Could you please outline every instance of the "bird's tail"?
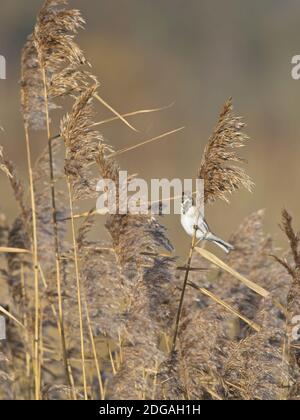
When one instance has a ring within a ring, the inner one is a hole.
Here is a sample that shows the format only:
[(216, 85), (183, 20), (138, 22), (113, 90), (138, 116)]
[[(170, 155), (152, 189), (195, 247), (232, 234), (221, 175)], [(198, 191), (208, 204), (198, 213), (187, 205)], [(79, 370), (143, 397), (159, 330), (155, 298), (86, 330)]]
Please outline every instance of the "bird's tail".
[(217, 245), (227, 253), (228, 253), (235, 248), (230, 244), (224, 241), (213, 234), (209, 232), (205, 239), (214, 243)]

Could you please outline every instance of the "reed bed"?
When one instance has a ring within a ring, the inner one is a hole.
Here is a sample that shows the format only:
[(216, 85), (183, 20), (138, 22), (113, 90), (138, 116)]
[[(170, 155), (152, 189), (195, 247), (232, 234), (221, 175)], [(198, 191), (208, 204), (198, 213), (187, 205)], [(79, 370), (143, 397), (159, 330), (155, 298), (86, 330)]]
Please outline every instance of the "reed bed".
[[(0, 342), (0, 399), (68, 399), (166, 399), (251, 400), (300, 399), (300, 367), (299, 346), (293, 339), (294, 319), (300, 315), (300, 265), (299, 234), (294, 232), (290, 214), (283, 210), (282, 223), (290, 248), (282, 254), (275, 246), (271, 237), (264, 235), (264, 211), (258, 211), (250, 215), (230, 237), (235, 250), (221, 260), (196, 243), (194, 234), (186, 264), (179, 268), (167, 231), (153, 215), (114, 214), (100, 217), (95, 210), (83, 211), (85, 199), (96, 198), (96, 184), (100, 177), (113, 180), (118, 185), (120, 168), (117, 157), (134, 149), (165, 138), (183, 129), (179, 128), (118, 151), (102, 137), (99, 127), (117, 119), (121, 120), (125, 129), (136, 130), (129, 120), (140, 114), (156, 112), (160, 109), (142, 110), (121, 115), (101, 97), (100, 84), (83, 52), (76, 42), (77, 31), (84, 29), (85, 22), (78, 10), (69, 9), (67, 0), (46, 0), (37, 17), (37, 22), (24, 47), (21, 60), (21, 107), (27, 156), (29, 188), (25, 189), (18, 178), (17, 170), (0, 148), (0, 170), (9, 182), (19, 210), (19, 217), (10, 225), (4, 214), (0, 214), (1, 291), (0, 313), (7, 318), (7, 340)], [(231, 98), (224, 105), (195, 175), (204, 180), (205, 203), (209, 206), (219, 199), (228, 201), (231, 194), (243, 187), (250, 191), (254, 186), (236, 151), (247, 143), (243, 120), (235, 115)], [(33, 130), (39, 130), (40, 140), (45, 148), (38, 160), (33, 163), (31, 138)], [(104, 121), (97, 121), (97, 106), (106, 106), (114, 116)], [(110, 240), (95, 234), (104, 221)], [(59, 116), (60, 128), (57, 133), (51, 115)]]

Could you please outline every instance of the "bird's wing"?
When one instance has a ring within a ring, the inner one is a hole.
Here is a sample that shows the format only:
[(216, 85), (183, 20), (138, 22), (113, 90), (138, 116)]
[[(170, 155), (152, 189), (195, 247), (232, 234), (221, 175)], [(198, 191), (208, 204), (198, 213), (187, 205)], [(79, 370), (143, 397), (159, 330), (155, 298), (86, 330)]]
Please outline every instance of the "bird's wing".
[(198, 228), (200, 232), (201, 232), (203, 236), (207, 236), (206, 235), (209, 231), (209, 227), (206, 221), (205, 220), (201, 215), (198, 220)]

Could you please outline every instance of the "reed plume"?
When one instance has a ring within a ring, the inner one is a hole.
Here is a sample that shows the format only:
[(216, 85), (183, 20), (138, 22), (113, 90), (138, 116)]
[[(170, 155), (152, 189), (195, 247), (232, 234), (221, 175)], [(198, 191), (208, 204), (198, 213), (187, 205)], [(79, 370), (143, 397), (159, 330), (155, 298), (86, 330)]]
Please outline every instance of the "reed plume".
[(243, 147), (248, 139), (247, 135), (243, 133), (244, 124), (241, 118), (234, 115), (233, 110), (232, 99), (230, 98), (225, 104), (221, 112), (216, 126), (206, 146), (198, 172), (198, 178), (204, 179), (204, 199), (205, 203), (209, 203), (213, 202), (217, 199), (228, 201), (228, 194), (231, 194), (242, 186), (251, 191), (253, 184), (250, 178), (243, 169), (230, 163), (236, 163), (244, 161), (237, 154), (235, 149)]
[(96, 158), (99, 152), (99, 148), (103, 141), (101, 134), (93, 128), (94, 120), (93, 100), (98, 84), (86, 89), (76, 100), (72, 108), (71, 113), (63, 117), (60, 130), (61, 136), (65, 143), (66, 150), (65, 167), (65, 172), (71, 183), (75, 199), (83, 199), (95, 195), (96, 187), (96, 183), (91, 171), (92, 167), (96, 162)]

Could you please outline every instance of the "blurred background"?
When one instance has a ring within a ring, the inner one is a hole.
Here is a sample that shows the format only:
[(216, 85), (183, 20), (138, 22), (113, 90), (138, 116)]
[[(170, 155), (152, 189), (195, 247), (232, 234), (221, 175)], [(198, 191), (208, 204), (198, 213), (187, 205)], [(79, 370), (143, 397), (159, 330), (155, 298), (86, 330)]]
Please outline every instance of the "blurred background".
[[(145, 178), (195, 178), (203, 150), (225, 100), (233, 95), (236, 113), (245, 117), (250, 140), (242, 155), (248, 160), (247, 171), (255, 181), (256, 187), (253, 193), (239, 192), (232, 196), (230, 205), (218, 202), (206, 209), (206, 216), (214, 231), (226, 239), (251, 212), (261, 208), (266, 208), (266, 231), (274, 235), (279, 246), (283, 244), (278, 225), (281, 209), (286, 206), (300, 226), (300, 202), (299, 198), (300, 176), (299, 156), (300, 152), (300, 82), (291, 78), (291, 57), (300, 53), (300, 5), (298, 0), (253, 0), (248, 2), (236, 0), (115, 0), (70, 0), (70, 5), (81, 10), (87, 22), (86, 30), (80, 32), (78, 40), (102, 85), (99, 93), (122, 114), (139, 109), (164, 106), (174, 102), (173, 107), (157, 113), (134, 117), (130, 120), (139, 131), (135, 133), (118, 121), (102, 127), (103, 134), (114, 147), (119, 148), (145, 140), (161, 133), (185, 125), (185, 130), (157, 143), (149, 145), (120, 157), (122, 167)], [(19, 101), (20, 52), (27, 35), (32, 31), (36, 14), (42, 4), (42, 0), (0, 0), (0, 53), (7, 59), (7, 81), (0, 80), (0, 123), (5, 129), (0, 141), (10, 159), (16, 163), (21, 176), (27, 184), (26, 171), (25, 147)], [(164, 221), (176, 246), (177, 255), (183, 256), (190, 241), (181, 228), (178, 216), (165, 216)], [(0, 175), (0, 208), (12, 219), (16, 216), (16, 208), (5, 177)], [(44, 133), (36, 133), (33, 139), (35, 157), (46, 144)], [(97, 103), (99, 120), (112, 115)]]

